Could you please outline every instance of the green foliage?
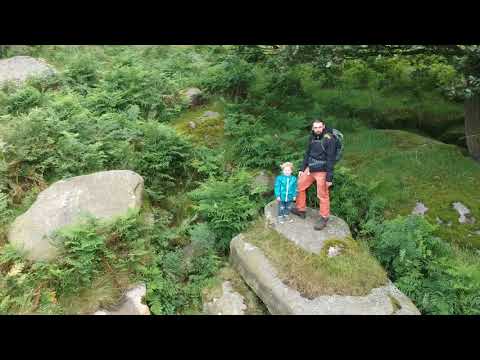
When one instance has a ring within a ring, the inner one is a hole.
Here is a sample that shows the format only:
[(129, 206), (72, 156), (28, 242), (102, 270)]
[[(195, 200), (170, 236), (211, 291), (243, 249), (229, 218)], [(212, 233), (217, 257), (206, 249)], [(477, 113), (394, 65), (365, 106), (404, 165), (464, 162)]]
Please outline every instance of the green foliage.
[(423, 218), (415, 215), (411, 215), (407, 217), (401, 217), (379, 224), (369, 224), (370, 231), (375, 234), (370, 244), (374, 253), (388, 272), (395, 284), (413, 300), (424, 314), (480, 314), (480, 309), (478, 295), (480, 291), (480, 268), (476, 262), (462, 262), (454, 257), (453, 250), (449, 245), (439, 238), (434, 236), (434, 227)]
[(55, 236), (53, 240), (59, 247), (60, 254), (53, 262), (33, 262), (28, 261), (10, 245), (4, 246), (0, 252), (0, 293), (4, 299), (0, 307), (0, 311), (8, 313), (30, 313), (34, 312), (45, 313), (61, 313), (62, 309), (58, 302), (64, 298), (78, 293), (83, 289), (91, 287), (95, 279), (106, 273), (117, 275), (123, 272), (135, 272), (141, 260), (148, 254), (145, 236), (138, 238), (139, 233), (145, 235), (140, 218), (134, 212), (111, 223), (100, 224), (92, 219), (80, 225), (76, 225), (60, 230)]
[(31, 86), (25, 86), (16, 91), (8, 97), (7, 102), (6, 108), (9, 113), (14, 114), (24, 113), (27, 112), (34, 107), (39, 106), (42, 102), (42, 94), (35, 88)]
[(261, 190), (253, 184), (251, 176), (245, 171), (239, 171), (224, 179), (220, 179), (211, 178), (204, 183), (197, 189), (191, 192), (192, 199), (196, 202), (195, 207), (202, 219), (207, 222), (209, 227), (218, 240), (216, 245), (219, 250), (226, 252), (229, 246), (229, 242), (234, 236), (242, 231), (258, 214), (259, 209), (263, 205), (260, 194)]
[(247, 94), (247, 89), (254, 79), (254, 76), (252, 72), (252, 65), (238, 57), (230, 56), (221, 62), (209, 68), (205, 74), (203, 79), (200, 85), (211, 93), (222, 94), (236, 98), (244, 98)]

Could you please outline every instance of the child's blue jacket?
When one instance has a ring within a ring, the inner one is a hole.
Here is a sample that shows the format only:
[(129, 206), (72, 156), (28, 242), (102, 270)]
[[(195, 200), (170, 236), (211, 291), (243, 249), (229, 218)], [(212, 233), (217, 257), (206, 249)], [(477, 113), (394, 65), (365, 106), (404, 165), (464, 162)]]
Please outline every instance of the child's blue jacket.
[(281, 201), (292, 201), (297, 195), (297, 179), (294, 175), (287, 176), (282, 174), (282, 175), (277, 176), (275, 183), (274, 192), (276, 198), (280, 197)]

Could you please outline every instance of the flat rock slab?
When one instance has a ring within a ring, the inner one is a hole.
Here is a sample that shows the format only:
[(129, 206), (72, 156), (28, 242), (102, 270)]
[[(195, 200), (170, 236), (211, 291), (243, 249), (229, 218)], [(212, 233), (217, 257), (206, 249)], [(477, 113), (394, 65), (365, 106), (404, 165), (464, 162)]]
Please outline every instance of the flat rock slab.
[(8, 240), (18, 249), (26, 252), (27, 258), (34, 260), (49, 260), (54, 258), (57, 254), (58, 249), (51, 244), (49, 237), (54, 231), (82, 220), (82, 215), (88, 214), (97, 218), (107, 220), (126, 214), (130, 208), (140, 208), (142, 201), (144, 180), (141, 176), (132, 171), (126, 170), (114, 170), (94, 173), (89, 175), (79, 176), (56, 182), (40, 193), (31, 207), (23, 214), (15, 219), (9, 231)]
[(13, 81), (17, 84), (26, 81), (29, 77), (40, 76), (46, 76), (54, 74), (56, 71), (42, 59), (37, 59), (27, 56), (16, 56), (9, 58), (0, 60), (0, 86), (7, 81)]
[(314, 230), (314, 226), (319, 217), (318, 210), (307, 208), (306, 220), (292, 214), (290, 216), (293, 221), (282, 224), (277, 223), (278, 207), (278, 203), (274, 201), (265, 206), (265, 217), (267, 226), (271, 227), (297, 245), (307, 251), (318, 254), (322, 248), (325, 241), (335, 239), (343, 239), (347, 237), (351, 237), (351, 233), (349, 227), (345, 221), (335, 216), (331, 216), (329, 221), (324, 229), (320, 231)]
[(110, 310), (106, 310), (100, 309), (92, 315), (151, 315), (150, 311), (147, 305), (143, 304), (142, 301), (146, 294), (146, 288), (145, 284), (140, 284), (128, 290), (124, 295), (120, 303)]
[(204, 313), (211, 315), (244, 315), (247, 308), (247, 306), (245, 305), (243, 296), (241, 295), (233, 289), (231, 284), (228, 280), (222, 283), (222, 294), (219, 298), (215, 298), (210, 302), (204, 304)]
[(419, 315), (420, 313), (413, 303), (390, 282), (385, 286), (373, 289), (367, 296), (348, 296), (332, 295), (320, 296), (312, 300), (305, 298), (297, 291), (284, 284), (278, 276), (275, 268), (268, 260), (261, 250), (247, 241), (242, 233), (231, 240), (230, 249), (230, 259), (232, 264), (249, 286), (265, 304), (271, 314), (282, 315)]

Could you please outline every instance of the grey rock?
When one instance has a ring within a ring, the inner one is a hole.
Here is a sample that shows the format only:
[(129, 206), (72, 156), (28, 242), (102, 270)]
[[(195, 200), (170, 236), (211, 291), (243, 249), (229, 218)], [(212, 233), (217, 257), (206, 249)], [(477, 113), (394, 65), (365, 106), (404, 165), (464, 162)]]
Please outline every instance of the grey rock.
[(330, 257), (334, 257), (340, 255), (343, 249), (339, 246), (332, 246), (328, 248), (328, 251), (327, 256)]
[(183, 90), (181, 93), (184, 98), (187, 102), (190, 107), (192, 107), (200, 105), (204, 102), (204, 98), (203, 93), (200, 89), (196, 88), (190, 88)]
[(115, 306), (110, 310), (101, 309), (95, 312), (93, 315), (151, 315), (150, 311), (147, 305), (143, 304), (142, 301), (146, 294), (146, 288), (145, 284), (139, 284), (132, 288), (127, 291), (122, 298), (119, 304)]
[(144, 182), (141, 176), (129, 170), (112, 170), (74, 177), (69, 179), (56, 182), (40, 193), (31, 207), (23, 214), (15, 219), (9, 231), (8, 238), (10, 243), (20, 250), (26, 252), (26, 256), (32, 260), (51, 260), (58, 254), (58, 248), (52, 245), (50, 238), (53, 232), (64, 227), (84, 220), (83, 214), (88, 214), (99, 219), (109, 220), (115, 217), (123, 215), (131, 208), (139, 208), (142, 202)]
[(475, 219), (473, 218), (469, 209), (463, 204), (459, 202), (456, 202), (452, 204), (454, 209), (458, 212), (460, 216), (458, 220), (458, 221), (463, 224), (467, 224), (465, 223), (471, 224), (475, 223)]
[(284, 284), (278, 276), (277, 271), (268, 260), (260, 249), (247, 241), (242, 233), (231, 240), (230, 251), (230, 259), (233, 266), (266, 306), (271, 314), (282, 315), (400, 315), (420, 315), (419, 311), (410, 300), (389, 281), (387, 285), (373, 289), (367, 296), (350, 296), (330, 295), (320, 296), (312, 300), (302, 297), (300, 293)]
[(17, 84), (19, 84), (25, 81), (30, 77), (42, 77), (52, 75), (56, 73), (56, 70), (42, 59), (37, 59), (27, 56), (17, 56), (0, 60), (0, 86), (8, 81), (12, 81)]
[(306, 219), (302, 219), (294, 215), (290, 215), (294, 222), (289, 222), (282, 224), (278, 224), (276, 220), (278, 212), (278, 205), (276, 200), (266, 205), (265, 212), (266, 225), (271, 227), (301, 248), (312, 253), (318, 254), (327, 240), (342, 239), (352, 236), (349, 227), (345, 221), (335, 216), (331, 215), (326, 227), (322, 231), (317, 231), (313, 228), (319, 215), (317, 210), (307, 208)]
[(205, 111), (200, 117), (195, 120), (195, 123), (200, 124), (201, 124), (210, 119), (218, 119), (221, 117), (220, 113), (211, 111)]
[(424, 216), (424, 215), (429, 209), (421, 202), (417, 202), (415, 207), (412, 212), (413, 215), (417, 215)]
[(201, 117), (205, 119), (215, 118), (219, 118), (221, 115), (217, 112), (211, 111), (207, 111), (203, 113)]
[(188, 124), (188, 125), (191, 129), (195, 129), (196, 127), (196, 123), (192, 121), (191, 120)]
[(210, 302), (204, 304), (204, 313), (211, 315), (244, 315), (247, 308), (247, 306), (245, 305), (243, 296), (237, 292), (233, 290), (231, 283), (228, 281), (222, 282), (222, 294), (220, 298), (215, 298)]

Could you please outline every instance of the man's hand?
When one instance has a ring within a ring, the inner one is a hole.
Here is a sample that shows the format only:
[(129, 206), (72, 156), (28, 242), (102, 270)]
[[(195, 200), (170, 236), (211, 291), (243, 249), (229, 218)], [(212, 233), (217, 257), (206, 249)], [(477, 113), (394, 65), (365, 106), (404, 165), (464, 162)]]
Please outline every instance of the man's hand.
[(278, 202), (282, 201), (281, 200), (280, 196), (279, 198), (278, 196), (276, 200), (278, 201), (276, 202)]
[(304, 175), (308, 175), (306, 176), (310, 175), (310, 172), (308, 167), (304, 170), (306, 171), (300, 171), (299, 173), (299, 177), (303, 176)]

